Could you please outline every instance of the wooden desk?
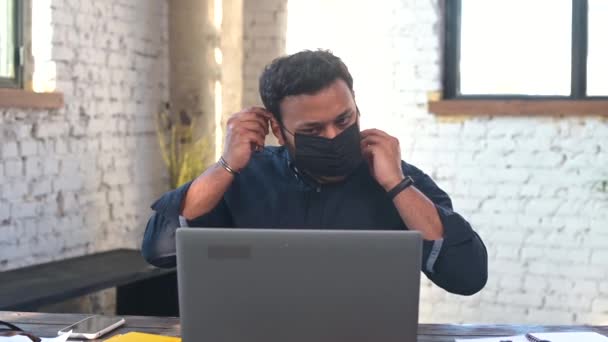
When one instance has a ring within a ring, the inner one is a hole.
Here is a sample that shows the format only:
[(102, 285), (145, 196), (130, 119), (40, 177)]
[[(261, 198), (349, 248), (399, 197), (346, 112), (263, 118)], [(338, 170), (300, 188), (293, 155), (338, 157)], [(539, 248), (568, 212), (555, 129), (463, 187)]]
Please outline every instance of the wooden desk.
[[(531, 331), (536, 332), (585, 331), (593, 331), (608, 336), (608, 326), (553, 326), (519, 325), (461, 325), (439, 324), (420, 324), (418, 334), (418, 342), (454, 342), (454, 338), (467, 338), (501, 336), (516, 335)], [(0, 311), (0, 320), (11, 322), (24, 329), (43, 337), (55, 336), (60, 329), (87, 316), (83, 314), (57, 314), (12, 312)], [(127, 324), (108, 335), (104, 336), (104, 340), (115, 334), (123, 334), (130, 331), (135, 331), (173, 336), (180, 336), (179, 319), (170, 317), (154, 317), (126, 316)]]

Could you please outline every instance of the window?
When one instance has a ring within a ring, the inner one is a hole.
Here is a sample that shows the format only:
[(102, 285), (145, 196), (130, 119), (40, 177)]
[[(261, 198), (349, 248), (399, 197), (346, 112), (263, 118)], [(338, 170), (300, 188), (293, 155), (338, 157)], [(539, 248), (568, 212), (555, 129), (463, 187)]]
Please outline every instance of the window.
[(605, 34), (608, 30), (608, 1), (604, 0), (446, 0), (446, 26), (444, 66), (444, 99), (526, 99), (587, 99), (608, 97), (608, 46), (605, 42)]
[(22, 49), (22, 32), (21, 28), (22, 18), (22, 0), (0, 0), (0, 87), (4, 87), (17, 88), (22, 86), (23, 70), (21, 61)]
[(587, 63), (587, 94), (591, 96), (608, 96), (608, 45), (606, 42), (606, 33), (608, 33), (608, 1), (604, 0), (589, 0), (589, 14), (588, 18), (589, 32), (589, 49)]

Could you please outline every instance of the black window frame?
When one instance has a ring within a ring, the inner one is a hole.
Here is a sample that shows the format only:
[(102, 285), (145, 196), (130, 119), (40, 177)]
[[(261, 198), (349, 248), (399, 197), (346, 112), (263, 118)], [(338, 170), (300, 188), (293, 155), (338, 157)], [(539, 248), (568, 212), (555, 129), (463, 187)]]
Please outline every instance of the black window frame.
[(571, 56), (571, 95), (556, 95), (552, 96), (542, 95), (498, 94), (460, 94), (460, 51), (462, 0), (444, 0), (444, 16), (445, 20), (444, 27), (443, 82), (443, 98), (447, 100), (452, 99), (481, 99), (485, 100), (492, 99), (500, 100), (517, 99), (546, 100), (550, 99), (565, 100), (589, 100), (598, 99), (603, 100), (608, 99), (608, 95), (604, 96), (590, 96), (586, 95), (587, 77), (588, 31), (588, 0), (572, 0), (572, 33)]
[(23, 88), (24, 68), (23, 53), (24, 49), (23, 38), (23, 26), (24, 6), (22, 0), (14, 0), (14, 10), (13, 15), (14, 21), (14, 39), (15, 43), (14, 60), (14, 73), (15, 77), (9, 78), (0, 76), (0, 88)]

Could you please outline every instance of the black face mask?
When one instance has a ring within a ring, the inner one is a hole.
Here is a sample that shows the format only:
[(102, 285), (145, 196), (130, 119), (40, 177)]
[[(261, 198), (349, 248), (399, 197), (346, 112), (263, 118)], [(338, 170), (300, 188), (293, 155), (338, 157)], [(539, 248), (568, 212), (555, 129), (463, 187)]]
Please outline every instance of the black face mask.
[(360, 145), (360, 131), (357, 123), (354, 123), (338, 135), (332, 139), (316, 136), (303, 135), (298, 133), (295, 134), (295, 165), (299, 170), (304, 171), (314, 176), (329, 177), (346, 176), (350, 174), (359, 166), (362, 161), (362, 157)]

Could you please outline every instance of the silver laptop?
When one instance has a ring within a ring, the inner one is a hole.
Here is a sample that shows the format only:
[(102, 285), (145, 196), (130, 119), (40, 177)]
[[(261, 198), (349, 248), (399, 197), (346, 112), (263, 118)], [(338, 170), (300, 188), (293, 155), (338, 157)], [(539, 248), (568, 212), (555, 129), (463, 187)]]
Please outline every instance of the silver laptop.
[(417, 331), (422, 240), (419, 233), (404, 231), (287, 230), (179, 228), (177, 232), (177, 268), (182, 337), (184, 342), (399, 342), (416, 341)]

